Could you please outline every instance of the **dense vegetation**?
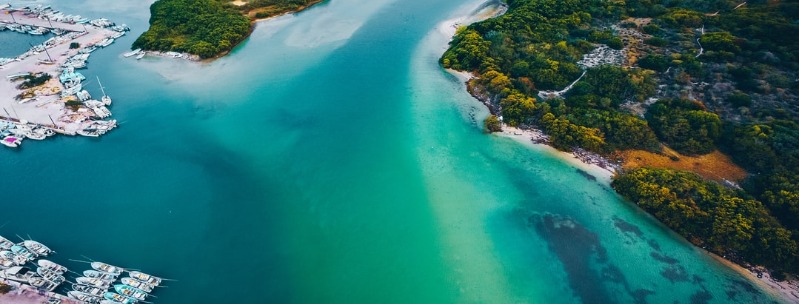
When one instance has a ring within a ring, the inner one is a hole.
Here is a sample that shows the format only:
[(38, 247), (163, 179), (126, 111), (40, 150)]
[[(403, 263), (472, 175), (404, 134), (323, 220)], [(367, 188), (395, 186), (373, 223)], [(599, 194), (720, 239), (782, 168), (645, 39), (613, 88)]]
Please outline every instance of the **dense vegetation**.
[[(584, 0), (507, 0), (508, 12), (502, 16), (460, 28), (440, 61), (443, 67), (473, 72), (477, 77), (468, 83), (471, 93), (488, 105), (494, 115), (485, 127), (496, 131), (500, 121), (513, 126), (537, 127), (547, 133), (553, 146), (565, 150), (580, 148), (603, 154), (625, 149), (639, 149), (658, 152), (664, 144), (685, 155), (700, 155), (720, 149), (751, 173), (741, 190), (731, 190), (684, 172), (643, 169), (622, 173), (613, 184), (619, 191), (696, 244), (737, 259), (768, 266), (772, 269), (797, 273), (796, 246), (799, 237), (799, 98), (796, 93), (799, 86), (799, 1), (749, 1), (743, 5), (737, 0), (637, 0), (615, 1)], [(613, 49), (625, 48), (624, 58), (609, 65), (586, 64), (579, 61), (603, 44)], [(566, 94), (551, 96), (540, 91), (560, 90), (586, 73)]]
[(617, 177), (613, 182), (613, 187), (624, 196), (631, 200), (695, 244), (738, 261), (744, 261), (764, 265), (773, 270), (797, 273), (799, 269), (797, 242), (793, 239), (790, 231), (781, 225), (779, 221), (770, 215), (769, 210), (760, 202), (749, 197), (743, 193), (726, 188), (713, 182), (704, 181), (696, 174), (659, 169), (638, 169)]
[(196, 55), (202, 58), (210, 58), (229, 51), (249, 35), (251, 28), (251, 21), (248, 16), (255, 18), (263, 18), (301, 9), (320, 1), (316, 0), (255, 0), (241, 6), (235, 6), (228, 0), (157, 0), (151, 7), (150, 28), (139, 37), (133, 44), (133, 48), (140, 48), (148, 50), (185, 52)]
[(18, 89), (27, 89), (39, 86), (44, 84), (52, 78), (52, 76), (46, 73), (42, 73), (38, 74), (28, 75), (22, 77), (23, 80), (24, 81), (17, 86)]
[(663, 99), (648, 108), (647, 117), (659, 138), (668, 145), (681, 153), (690, 155), (705, 154), (713, 151), (721, 133), (721, 121), (718, 115), (705, 110), (701, 104), (686, 100), (679, 99), (675, 100)]

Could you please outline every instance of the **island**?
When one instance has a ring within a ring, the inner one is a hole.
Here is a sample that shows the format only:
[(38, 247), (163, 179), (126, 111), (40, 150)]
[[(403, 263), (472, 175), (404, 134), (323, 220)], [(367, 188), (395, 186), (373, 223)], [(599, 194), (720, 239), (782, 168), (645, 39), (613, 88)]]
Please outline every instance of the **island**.
[(250, 35), (255, 21), (303, 10), (323, 0), (199, 0), (159, 0), (151, 5), (150, 27), (133, 44), (132, 48), (147, 51), (186, 53), (205, 59), (214, 58), (225, 55)]
[(471, 94), (484, 103), (492, 113), (484, 122), (487, 132), (498, 132), (507, 127), (539, 131), (538, 141), (598, 162), (616, 172), (612, 188), (697, 246), (758, 272), (764, 267), (778, 280), (799, 273), (799, 115), (797, 91), (799, 87), (799, 23), (799, 3), (784, 1), (677, 1), (507, 0), (507, 14), (459, 28), (440, 62), (444, 68), (472, 73), (466, 85)]

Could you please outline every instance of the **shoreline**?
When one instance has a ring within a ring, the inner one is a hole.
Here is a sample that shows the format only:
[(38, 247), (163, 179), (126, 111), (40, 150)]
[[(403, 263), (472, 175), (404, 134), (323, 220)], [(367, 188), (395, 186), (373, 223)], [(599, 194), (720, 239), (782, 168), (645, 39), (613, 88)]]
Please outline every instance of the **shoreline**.
[[(502, 123), (502, 132), (490, 133), (495, 136), (511, 139), (529, 148), (559, 159), (578, 170), (581, 174), (593, 176), (597, 182), (610, 188), (613, 177), (622, 170), (622, 165), (603, 156), (585, 151), (568, 152), (559, 150), (548, 144), (548, 137), (540, 130), (533, 128), (518, 128)], [(757, 266), (747, 268), (701, 248), (692, 245), (723, 265), (736, 272), (758, 286), (765, 292), (788, 303), (799, 303), (799, 279), (786, 280), (779, 283), (770, 277), (768, 270), (763, 267)], [(490, 100), (485, 100), (476, 94), (470, 87), (469, 81), (477, 77), (471, 72), (448, 69), (443, 69), (465, 85), (467, 92), (494, 115)], [(438, 31), (452, 39), (456, 32), (457, 28), (465, 24), (476, 22), (477, 13), (466, 16), (448, 20), (438, 26)], [(495, 18), (505, 13), (508, 7), (499, 7), (490, 18)], [(482, 10), (491, 5), (490, 0), (478, 10)], [(760, 278), (752, 272), (760, 271)]]
[(501, 132), (491, 133), (497, 136), (512, 139), (531, 149), (544, 152), (548, 155), (559, 159), (567, 163), (576, 169), (592, 176), (602, 185), (609, 187), (613, 177), (617, 173), (616, 169), (606, 167), (596, 162), (612, 163), (605, 158), (594, 154), (589, 155), (579, 152), (569, 152), (559, 150), (546, 143), (547, 137), (541, 130), (535, 129), (523, 129), (509, 126), (503, 123)]
[[(93, 98), (84, 88), (82, 82), (87, 79), (77, 70), (87, 68), (87, 62), (92, 52), (103, 48), (113, 43), (128, 32), (127, 26), (115, 24), (104, 18), (90, 20), (76, 15), (66, 15), (47, 6), (13, 8), (9, 6), (0, 10), (0, 27), (24, 34), (36, 35), (53, 34), (50, 38), (13, 58), (6, 59), (0, 65), (0, 90), (3, 94), (0, 105), (3, 109), (0, 115), (0, 134), (4, 145), (13, 148), (20, 146), (25, 139), (42, 140), (57, 133), (97, 137), (116, 127), (116, 120), (102, 120), (113, 115), (108, 108), (112, 101), (105, 92), (98, 80), (97, 84), (103, 92), (102, 98)], [(41, 77), (46, 77), (44, 81), (22, 87), (22, 84)]]
[[(706, 250), (698, 248), (718, 262), (728, 267), (728, 268), (745, 277), (754, 284), (758, 285), (761, 289), (771, 291), (773, 296), (778, 297), (788, 303), (799, 303), (799, 280), (795, 279), (787, 279), (783, 281), (777, 281), (772, 279), (767, 269), (763, 267), (757, 266), (745, 267)], [(759, 276), (754, 272), (759, 272)]]
[[(202, 59), (197, 55), (185, 52), (163, 51), (141, 49), (146, 53), (147, 56), (174, 59), (182, 59), (193, 62), (202, 63), (211, 63), (228, 55), (235, 49), (251, 37), (257, 25), (260, 23), (271, 20), (288, 15), (296, 14), (317, 5), (329, 1), (327, 0), (318, 0), (298, 8), (297, 10), (284, 12), (276, 15), (263, 18), (250, 19), (250, 27), (245, 37), (240, 41), (239, 41), (229, 50), (208, 58)], [(245, 15), (247, 18), (251, 18), (249, 16)]]

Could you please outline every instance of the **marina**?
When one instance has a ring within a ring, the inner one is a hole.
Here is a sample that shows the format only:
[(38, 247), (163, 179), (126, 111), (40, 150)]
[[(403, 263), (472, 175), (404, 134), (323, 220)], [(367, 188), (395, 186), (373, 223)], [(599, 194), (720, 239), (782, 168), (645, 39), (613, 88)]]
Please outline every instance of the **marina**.
[[(86, 261), (70, 260), (74, 262), (87, 262), (91, 268), (80, 273), (72, 271), (61, 265), (43, 258), (56, 253), (40, 242), (29, 239), (16, 243), (0, 235), (0, 288), (11, 290), (7, 292), (0, 292), (0, 303), (5, 303), (5, 297), (21, 296), (27, 293), (27, 297), (40, 297), (42, 301), (38, 302), (55, 304), (64, 303), (125, 303), (132, 304), (140, 302), (149, 303), (147, 300), (164, 279), (140, 272), (96, 261)], [(120, 278), (127, 271), (128, 276)], [(66, 285), (72, 286), (70, 290)]]
[(0, 143), (9, 148), (19, 148), (25, 139), (43, 140), (56, 134), (77, 135), (92, 137), (101, 136), (117, 126), (115, 119), (103, 120), (113, 115), (108, 109), (112, 101), (97, 78), (97, 84), (104, 93), (100, 100), (93, 99), (83, 85), (86, 78), (78, 69), (85, 69), (92, 52), (110, 45), (130, 29), (125, 25), (118, 25), (104, 18), (90, 20), (78, 15), (69, 15), (47, 6), (30, 6), (18, 8), (5, 5), (0, 11), (0, 30), (32, 35), (54, 35), (39, 45), (32, 45), (29, 50), (13, 58), (0, 58), (0, 130)]

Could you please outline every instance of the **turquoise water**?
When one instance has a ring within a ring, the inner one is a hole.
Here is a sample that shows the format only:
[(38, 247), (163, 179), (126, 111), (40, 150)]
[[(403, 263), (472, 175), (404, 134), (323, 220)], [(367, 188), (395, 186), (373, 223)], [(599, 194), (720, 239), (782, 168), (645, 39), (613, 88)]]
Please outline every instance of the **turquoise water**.
[(111, 109), (122, 126), (100, 139), (58, 137), (42, 142), (27, 141), (20, 150), (0, 149), (2, 203), (0, 235), (29, 235), (59, 251), (54, 259), (79, 270), (87, 265), (66, 260), (87, 257), (175, 279), (157, 293), (156, 303), (764, 303), (774, 300), (752, 283), (724, 267), (619, 198), (609, 188), (587, 178), (553, 156), (505, 138), (481, 134), (479, 121), (487, 114), (465, 91), (462, 83), (435, 64), (448, 38), (434, 29), (444, 20), (467, 13), (480, 2), (407, 0), (403, 1), (334, 0), (297, 15), (259, 24), (252, 38), (227, 57), (207, 65), (149, 58), (139, 61), (120, 58), (136, 35), (146, 27), (148, 3), (62, 0), (57, 9), (94, 17), (104, 16), (132, 27), (133, 32), (110, 47), (92, 54), (86, 77), (99, 76), (115, 103)]
[(32, 35), (15, 32), (9, 30), (0, 31), (0, 58), (12, 58), (22, 54), (29, 50), (31, 48), (31, 44), (35, 45), (40, 44), (51, 37), (52, 37), (52, 34), (40, 35)]

